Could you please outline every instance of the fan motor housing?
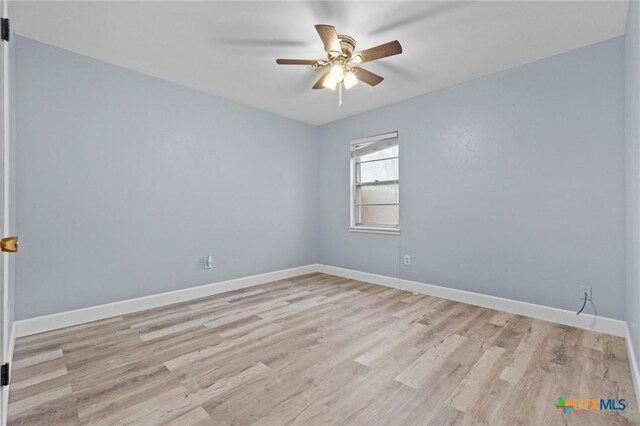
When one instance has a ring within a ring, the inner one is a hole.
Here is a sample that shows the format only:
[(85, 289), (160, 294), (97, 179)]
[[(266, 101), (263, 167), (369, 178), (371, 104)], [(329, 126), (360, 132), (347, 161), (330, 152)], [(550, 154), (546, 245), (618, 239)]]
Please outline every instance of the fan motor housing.
[(343, 53), (349, 57), (351, 56), (355, 49), (356, 44), (355, 40), (351, 37), (346, 35), (338, 35), (338, 39), (342, 49)]

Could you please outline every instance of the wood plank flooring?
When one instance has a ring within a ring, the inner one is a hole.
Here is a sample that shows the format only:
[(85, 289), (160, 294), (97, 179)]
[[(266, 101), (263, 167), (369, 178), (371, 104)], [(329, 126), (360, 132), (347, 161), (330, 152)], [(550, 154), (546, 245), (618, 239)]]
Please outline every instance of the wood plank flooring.
[[(175, 305), (18, 339), (16, 345), (9, 408), (9, 424), (172, 424), (176, 425), (239, 424), (493, 424), (638, 424), (638, 412), (623, 339), (492, 310), (322, 274), (312, 274)], [(571, 411), (565, 415), (553, 406), (559, 396), (566, 398), (624, 398), (629, 406), (623, 411)]]

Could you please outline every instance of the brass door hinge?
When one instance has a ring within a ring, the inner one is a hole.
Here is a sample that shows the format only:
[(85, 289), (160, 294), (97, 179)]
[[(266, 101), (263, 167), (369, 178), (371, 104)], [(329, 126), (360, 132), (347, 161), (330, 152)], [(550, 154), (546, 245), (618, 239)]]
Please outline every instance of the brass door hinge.
[(12, 253), (18, 251), (18, 238), (17, 236), (13, 236), (11, 237), (7, 237), (0, 240), (0, 250), (4, 252), (8, 252)]

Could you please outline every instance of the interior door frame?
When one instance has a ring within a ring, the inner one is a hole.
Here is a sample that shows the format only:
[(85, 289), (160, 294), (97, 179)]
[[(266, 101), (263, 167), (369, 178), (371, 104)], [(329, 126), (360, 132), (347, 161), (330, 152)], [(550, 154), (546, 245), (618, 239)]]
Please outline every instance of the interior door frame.
[[(7, 41), (0, 40), (0, 56), (1, 60), (0, 72), (2, 107), (2, 113), (0, 117), (0, 126), (2, 161), (0, 163), (0, 201), (2, 205), (0, 209), (0, 237), (6, 236), (10, 229), (9, 216), (9, 177), (8, 173), (10, 161), (9, 142), (9, 127), (10, 123), (9, 116), (9, 49)], [(9, 296), (9, 258), (8, 253), (2, 252), (2, 260), (0, 264), (0, 310), (0, 351), (2, 364), (11, 363), (13, 352), (13, 343), (14, 337), (12, 332), (11, 309)], [(9, 386), (1, 386), (0, 391), (1, 395), (0, 408), (0, 417), (2, 426), (7, 424)], [(2, 18), (9, 18), (9, 13), (7, 0), (0, 0)]]

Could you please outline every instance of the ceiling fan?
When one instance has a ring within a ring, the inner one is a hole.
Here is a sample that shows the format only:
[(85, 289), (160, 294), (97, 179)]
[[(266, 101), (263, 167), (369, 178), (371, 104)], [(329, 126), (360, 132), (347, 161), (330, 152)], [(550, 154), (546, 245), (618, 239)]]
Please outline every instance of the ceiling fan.
[(309, 65), (314, 68), (325, 69), (322, 75), (312, 88), (317, 89), (327, 88), (331, 90), (339, 89), (339, 105), (342, 105), (342, 88), (349, 89), (356, 85), (359, 80), (372, 86), (379, 84), (384, 78), (359, 66), (360, 64), (395, 55), (402, 53), (402, 45), (396, 40), (361, 51), (354, 53), (356, 44), (355, 40), (351, 37), (346, 35), (338, 35), (334, 26), (320, 24), (315, 27), (323, 43), (328, 59), (313, 60), (301, 59), (277, 59), (275, 63), (283, 65)]

